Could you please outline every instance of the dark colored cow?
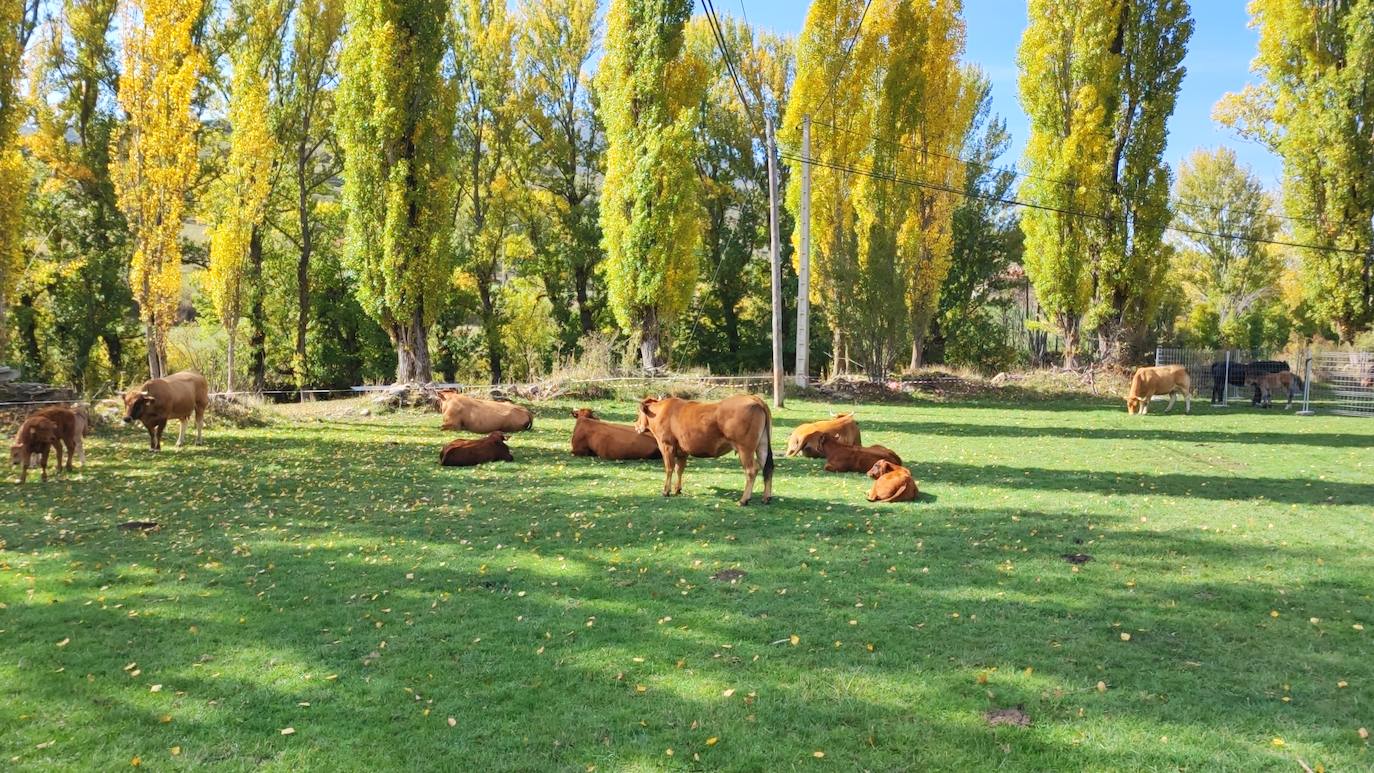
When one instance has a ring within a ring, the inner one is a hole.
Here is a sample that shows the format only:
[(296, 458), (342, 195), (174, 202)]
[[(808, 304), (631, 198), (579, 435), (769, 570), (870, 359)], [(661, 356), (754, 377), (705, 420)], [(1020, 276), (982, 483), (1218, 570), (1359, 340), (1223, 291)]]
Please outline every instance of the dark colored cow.
[[(1213, 405), (1221, 404), (1224, 400), (1225, 383), (1235, 386), (1246, 386), (1251, 376), (1290, 371), (1290, 367), (1286, 362), (1276, 361), (1256, 361), (1249, 363), (1230, 362), (1229, 379), (1227, 372), (1227, 364), (1223, 362), (1214, 362), (1211, 366), (1213, 385), (1211, 401)], [(1259, 385), (1255, 385), (1251, 404), (1259, 406), (1261, 399)]]
[(480, 465), (484, 463), (500, 461), (513, 462), (514, 460), (509, 448), (506, 444), (507, 436), (498, 430), (476, 440), (461, 439), (453, 440), (441, 450), (440, 465), (460, 467)]

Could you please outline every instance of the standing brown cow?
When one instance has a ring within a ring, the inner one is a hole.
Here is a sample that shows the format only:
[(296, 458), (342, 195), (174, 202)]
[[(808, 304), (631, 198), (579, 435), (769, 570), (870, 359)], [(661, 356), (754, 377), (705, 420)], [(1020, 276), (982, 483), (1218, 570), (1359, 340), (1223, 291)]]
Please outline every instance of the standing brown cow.
[(571, 412), (576, 421), (571, 438), (571, 452), (577, 456), (592, 456), (610, 460), (636, 460), (661, 458), (661, 453), (653, 436), (638, 433), (634, 427), (606, 422), (598, 418), (590, 408), (581, 408)]
[(507, 436), (498, 430), (476, 440), (458, 439), (449, 442), (440, 452), (440, 465), (461, 467), (478, 465), (489, 462), (500, 461), (514, 462), (514, 458), (506, 444)]
[(62, 451), (60, 443), (60, 431), (58, 425), (51, 419), (35, 413), (27, 418), (20, 427), (10, 448), (11, 464), (21, 466), (19, 483), (26, 482), (28, 469), (34, 465), (34, 457), (38, 456), (42, 471), (42, 480), (46, 482), (49, 453), (53, 447), (57, 447), (59, 473), (62, 466)]
[[(761, 469), (764, 476), (764, 504), (771, 502), (771, 486), (774, 464), (771, 446), (771, 413), (762, 399), (753, 395), (739, 395), (714, 403), (704, 403), (676, 398), (645, 398), (640, 404), (635, 427), (640, 434), (653, 433), (663, 457), (665, 469), (664, 495), (681, 494), (683, 473), (688, 457), (715, 458), (728, 453), (732, 448), (738, 453), (746, 475), (746, 485), (739, 504), (747, 505), (751, 499), (756, 477)], [(677, 473), (676, 489), (671, 487), (674, 469)]]
[(852, 412), (834, 415), (831, 419), (799, 425), (789, 437), (786, 455), (790, 457), (800, 454), (813, 458), (821, 456), (809, 443), (814, 437), (825, 436), (851, 446), (861, 445), (860, 431)]
[(521, 406), (510, 403), (474, 398), (449, 389), (438, 393), (439, 407), (442, 417), (441, 429), (478, 433), (503, 432), (515, 432), (532, 428), (533, 417), (531, 411)]
[(208, 405), (208, 383), (203, 376), (192, 371), (183, 371), (163, 378), (151, 379), (138, 388), (129, 391), (124, 398), (126, 409), (125, 424), (138, 420), (144, 424), (150, 436), (150, 449), (160, 451), (163, 432), (169, 420), (180, 420), (181, 426), (176, 445), (181, 446), (185, 435), (187, 422), (194, 413), (196, 425), (196, 443), (201, 443), (204, 413)]
[[(89, 417), (84, 407), (79, 405), (72, 406), (51, 406), (38, 410), (33, 414), (51, 420), (57, 427), (57, 438), (66, 447), (66, 470), (72, 471), (74, 458), (79, 455), (83, 469), (85, 463), (84, 442), (83, 438), (89, 431)], [(62, 465), (62, 454), (59, 448), (59, 471)]]

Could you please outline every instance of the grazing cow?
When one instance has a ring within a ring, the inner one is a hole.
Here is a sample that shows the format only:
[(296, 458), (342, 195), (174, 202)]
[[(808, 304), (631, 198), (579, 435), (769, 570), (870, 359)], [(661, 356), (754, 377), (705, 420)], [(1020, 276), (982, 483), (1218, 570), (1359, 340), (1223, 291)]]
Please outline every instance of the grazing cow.
[[(72, 471), (74, 458), (79, 454), (83, 469), (85, 464), (84, 436), (89, 433), (89, 417), (84, 407), (77, 405), (75, 406), (51, 406), (36, 411), (34, 415), (41, 416), (52, 421), (58, 427), (58, 440), (66, 447), (66, 470)], [(59, 471), (61, 467), (61, 455), (59, 451)]]
[(153, 451), (160, 451), (163, 432), (168, 420), (179, 420), (181, 424), (176, 446), (182, 446), (188, 421), (194, 413), (196, 428), (196, 443), (201, 444), (204, 414), (208, 405), (208, 383), (201, 374), (191, 371), (183, 371), (161, 378), (151, 379), (138, 388), (130, 391), (124, 397), (126, 411), (124, 422), (142, 421), (150, 436), (150, 446)]
[(816, 459), (820, 454), (809, 447), (808, 441), (814, 437), (824, 435), (847, 445), (856, 446), (861, 444), (860, 431), (852, 412), (834, 415), (831, 419), (799, 425), (789, 437), (786, 455), (790, 457), (800, 454)]
[(847, 472), (865, 473), (878, 461), (884, 460), (896, 465), (902, 465), (902, 460), (896, 453), (881, 445), (863, 446), (848, 445), (837, 441), (826, 435), (817, 435), (808, 440), (808, 448), (814, 456), (826, 458), (825, 471), (842, 473)]
[(442, 466), (452, 466), (459, 467), (474, 466), (489, 462), (502, 461), (514, 462), (514, 458), (505, 442), (508, 437), (503, 433), (496, 430), (477, 440), (456, 439), (445, 445), (440, 454), (440, 462)]
[(1286, 389), (1288, 397), (1285, 409), (1292, 408), (1294, 393), (1301, 391), (1303, 385), (1300, 378), (1288, 371), (1270, 373), (1256, 373), (1248, 376), (1247, 383), (1254, 384), (1261, 393), (1261, 407), (1270, 408), (1272, 404), (1272, 391), (1281, 388)]
[(868, 477), (873, 478), (874, 482), (867, 496), (869, 502), (891, 502), (914, 501), (919, 494), (918, 486), (907, 468), (881, 459), (867, 471)]
[(47, 482), (47, 465), (51, 448), (57, 447), (59, 473), (62, 466), (62, 449), (60, 443), (60, 430), (57, 424), (51, 419), (35, 413), (27, 418), (21, 425), (10, 448), (11, 464), (21, 466), (19, 483), (26, 483), (28, 469), (35, 464), (34, 456), (38, 457), (42, 472), (42, 481)]
[[(751, 499), (756, 477), (761, 469), (764, 477), (763, 503), (770, 503), (774, 461), (771, 446), (771, 413), (764, 401), (755, 395), (737, 395), (712, 404), (676, 398), (645, 398), (640, 402), (635, 428), (641, 434), (652, 434), (657, 442), (664, 461), (665, 473), (663, 495), (681, 494), (683, 472), (689, 456), (712, 458), (721, 456), (733, 449), (738, 453), (746, 475), (746, 484), (739, 505), (747, 505)], [(677, 473), (676, 489), (670, 489), (674, 469)]]
[(511, 433), (532, 428), (533, 416), (527, 408), (510, 403), (469, 397), (452, 390), (446, 390), (439, 393), (439, 409), (443, 417), (440, 429), (484, 434), (498, 431)]
[[(1228, 383), (1234, 386), (1246, 386), (1250, 375), (1281, 372), (1290, 370), (1289, 365), (1281, 361), (1257, 361), (1248, 363), (1231, 362), (1229, 366), (1224, 362), (1214, 362), (1211, 366), (1213, 388), (1211, 398), (1212, 405), (1221, 404), (1224, 400), (1224, 391)], [(1260, 390), (1256, 384), (1252, 398), (1252, 404), (1259, 405), (1261, 400)]]
[(590, 408), (581, 408), (571, 412), (576, 421), (571, 438), (572, 453), (577, 456), (589, 456), (612, 460), (637, 460), (662, 458), (656, 439), (651, 436), (637, 432), (634, 427), (606, 422), (598, 418)]
[(1168, 394), (1170, 399), (1166, 411), (1171, 410), (1175, 403), (1178, 392), (1182, 392), (1185, 398), (1185, 412), (1190, 412), (1191, 404), (1191, 386), (1188, 374), (1184, 366), (1180, 365), (1140, 367), (1133, 375), (1127, 400), (1128, 413), (1144, 415), (1148, 413), (1149, 403), (1153, 396)]

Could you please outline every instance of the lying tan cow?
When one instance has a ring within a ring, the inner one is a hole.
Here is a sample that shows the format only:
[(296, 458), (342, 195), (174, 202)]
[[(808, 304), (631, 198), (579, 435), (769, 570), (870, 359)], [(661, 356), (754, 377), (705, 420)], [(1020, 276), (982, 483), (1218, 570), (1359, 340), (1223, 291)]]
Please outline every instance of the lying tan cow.
[(813, 453), (807, 454), (827, 459), (823, 470), (830, 472), (866, 472), (879, 461), (886, 460), (898, 466), (903, 461), (896, 453), (881, 445), (863, 446), (847, 445), (834, 440), (829, 435), (817, 435), (809, 439), (807, 449)]
[(1288, 371), (1251, 374), (1247, 376), (1246, 383), (1256, 385), (1259, 389), (1261, 398), (1259, 403), (1262, 408), (1270, 408), (1272, 404), (1272, 394), (1274, 390), (1282, 389), (1287, 391), (1287, 402), (1285, 409), (1291, 409), (1295, 394), (1301, 391), (1303, 387), (1301, 378)]
[[(635, 427), (640, 434), (652, 433), (657, 442), (664, 461), (665, 473), (663, 495), (681, 494), (683, 472), (689, 456), (712, 458), (721, 456), (733, 449), (738, 453), (746, 475), (746, 484), (739, 505), (747, 505), (751, 499), (756, 477), (761, 470), (764, 477), (763, 503), (770, 503), (774, 462), (771, 446), (771, 413), (762, 399), (753, 395), (739, 395), (714, 403), (704, 403), (677, 398), (645, 398), (640, 404)], [(676, 489), (671, 488), (674, 469), (677, 473)]]
[(1185, 398), (1185, 413), (1190, 412), (1191, 404), (1191, 383), (1186, 369), (1181, 365), (1140, 367), (1133, 375), (1127, 399), (1128, 414), (1147, 415), (1151, 398), (1157, 395), (1169, 395), (1169, 403), (1165, 411), (1171, 410), (1177, 400), (1177, 393), (1182, 393)]
[(142, 422), (150, 435), (150, 448), (160, 452), (163, 433), (168, 420), (179, 420), (181, 424), (176, 446), (182, 446), (188, 421), (194, 413), (196, 428), (196, 443), (201, 444), (204, 416), (208, 403), (208, 383), (201, 374), (191, 371), (183, 371), (162, 378), (152, 379), (125, 394), (126, 414), (123, 421), (127, 424), (137, 420)]
[(918, 486), (907, 468), (883, 460), (876, 463), (866, 474), (875, 480), (866, 498), (871, 502), (891, 502), (914, 501), (919, 494)]
[(50, 451), (56, 446), (58, 457), (58, 472), (62, 466), (62, 451), (60, 443), (60, 430), (57, 424), (51, 419), (36, 413), (27, 418), (21, 425), (10, 447), (11, 464), (21, 466), (19, 483), (26, 482), (28, 469), (35, 465), (35, 457), (42, 471), (42, 480), (47, 482), (47, 468)]
[(598, 418), (590, 408), (581, 408), (571, 412), (576, 421), (571, 438), (572, 453), (577, 456), (589, 456), (612, 460), (637, 460), (662, 458), (657, 442), (651, 435), (641, 434), (632, 426), (609, 423)]
[(856, 446), (861, 444), (860, 431), (853, 413), (835, 414), (831, 419), (803, 424), (797, 427), (789, 437), (786, 455), (790, 457), (801, 454), (815, 459), (821, 455), (812, 449), (807, 442), (818, 436), (826, 436), (847, 445)]
[(442, 415), (441, 430), (465, 431), (482, 434), (501, 431), (509, 433), (531, 429), (533, 420), (532, 413), (524, 407), (510, 403), (469, 397), (453, 390), (446, 390), (439, 393), (439, 409)]
[(514, 462), (514, 458), (506, 444), (507, 436), (498, 430), (476, 440), (459, 439), (451, 441), (440, 452), (440, 465), (461, 467), (478, 465), (489, 462), (502, 461)]

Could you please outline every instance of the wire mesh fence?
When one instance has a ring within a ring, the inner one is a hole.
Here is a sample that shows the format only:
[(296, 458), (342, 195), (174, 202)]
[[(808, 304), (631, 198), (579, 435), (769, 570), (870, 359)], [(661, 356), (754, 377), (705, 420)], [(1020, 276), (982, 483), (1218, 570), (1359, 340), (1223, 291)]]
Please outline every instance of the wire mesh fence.
[[(1262, 393), (1256, 382), (1261, 375), (1288, 373), (1293, 377), (1271, 381), (1271, 399), (1299, 407), (1305, 413), (1314, 412), (1374, 417), (1374, 352), (1354, 350), (1316, 349), (1274, 354), (1242, 350), (1201, 350), (1161, 347), (1156, 350), (1156, 365), (1180, 364), (1187, 368), (1195, 395), (1200, 398), (1208, 395), (1213, 405), (1228, 406), (1241, 402), (1260, 404)], [(1292, 391), (1284, 392), (1290, 382)]]

